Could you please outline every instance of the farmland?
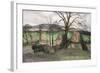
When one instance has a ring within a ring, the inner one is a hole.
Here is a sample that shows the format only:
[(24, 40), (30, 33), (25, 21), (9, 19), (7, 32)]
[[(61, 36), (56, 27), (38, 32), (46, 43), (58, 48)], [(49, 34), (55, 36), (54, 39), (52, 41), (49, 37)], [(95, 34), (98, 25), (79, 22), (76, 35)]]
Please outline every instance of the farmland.
[(35, 62), (48, 61), (52, 61), (75, 60), (86, 60), (91, 59), (91, 13), (78, 12), (58, 11), (44, 11), (38, 10), (40, 11), (28, 10), (23, 10), (23, 21), (22, 36), (23, 40), (22, 38), (23, 44), (22, 42), (23, 48), (23, 62)]
[[(32, 45), (31, 42), (33, 41), (35, 42), (39, 40), (39, 32), (28, 32), (26, 33), (28, 36), (28, 43), (29, 44), (25, 45), (26, 41), (27, 40), (23, 39), (23, 62), (32, 62), (47, 61), (55, 61), (70, 60), (83, 60), (90, 59), (91, 57), (91, 56), (90, 52), (86, 51), (83, 51), (81, 46), (80, 43), (76, 44), (74, 48), (73, 48), (71, 44), (70, 44), (68, 48), (66, 48), (60, 49), (55, 52), (52, 47), (50, 48), (48, 49), (50, 49), (50, 53), (46, 53), (42, 51), (35, 53), (34, 52), (32, 49)], [(54, 41), (53, 45), (57, 44), (56, 43), (56, 41), (59, 35), (61, 35), (65, 32), (60, 31), (62, 32), (54, 32), (50, 34), (47, 33), (49, 32), (42, 32), (42, 40), (46, 41), (45, 44), (48, 44), (46, 43), (50, 44), (51, 40), (51, 39), (50, 35), (53, 34), (53, 43)], [(90, 36), (86, 35), (82, 35), (82, 36), (84, 39), (84, 41), (88, 41), (90, 40)], [(68, 32), (68, 39), (71, 39), (73, 32)], [(30, 38), (30, 34), (32, 35), (32, 39)], [(90, 47), (90, 44), (87, 45)], [(38, 41), (37, 45), (39, 43)], [(25, 35), (24, 33), (23, 35)]]

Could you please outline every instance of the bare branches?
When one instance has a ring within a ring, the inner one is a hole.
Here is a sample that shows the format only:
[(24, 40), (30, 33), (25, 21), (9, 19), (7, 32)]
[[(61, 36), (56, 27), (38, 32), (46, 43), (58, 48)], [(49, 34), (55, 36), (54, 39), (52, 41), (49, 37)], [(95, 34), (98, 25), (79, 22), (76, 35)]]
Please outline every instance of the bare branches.
[(68, 26), (71, 16), (71, 12), (67, 12), (68, 15), (66, 16), (68, 17), (67, 20), (67, 26)]
[(65, 25), (65, 30), (67, 30), (74, 24), (72, 23), (76, 23), (77, 25), (79, 24), (75, 21), (77, 21), (81, 23), (80, 19), (81, 20), (82, 20), (81, 17), (82, 16), (78, 13), (74, 13), (76, 12), (72, 13), (74, 12), (63, 12), (57, 11), (56, 14), (62, 19), (58, 21), (63, 21)]
[(60, 12), (58, 11), (56, 12), (58, 16), (64, 20), (64, 19)]
[(74, 23), (77, 18), (79, 18), (80, 17), (76, 17), (76, 18), (74, 18), (70, 24), (70, 25), (67, 26), (69, 27)]
[(69, 17), (68, 12), (64, 12), (66, 13), (66, 17), (68, 18)]
[[(58, 11), (56, 12), (58, 16), (62, 19), (65, 25), (65, 27), (66, 29), (68, 25), (71, 17), (71, 12), (62, 12)], [(65, 15), (65, 13), (67, 15), (67, 19)], [(60, 19), (60, 21), (61, 21), (61, 20)]]

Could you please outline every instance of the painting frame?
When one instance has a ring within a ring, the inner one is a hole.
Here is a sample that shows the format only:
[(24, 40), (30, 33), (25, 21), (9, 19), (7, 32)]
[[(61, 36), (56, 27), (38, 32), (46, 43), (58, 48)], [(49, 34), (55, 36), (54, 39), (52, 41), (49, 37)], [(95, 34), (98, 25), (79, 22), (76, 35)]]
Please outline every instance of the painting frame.
[[(11, 57), (11, 70), (14, 71), (20, 71), (35, 70), (39, 70), (52, 69), (56, 69), (71, 67), (76, 67), (91, 66), (95, 66), (97, 62), (96, 49), (94, 49), (95, 47), (95, 40), (92, 39), (94, 39), (93, 35), (95, 35), (95, 32), (93, 30), (96, 23), (96, 8), (94, 7), (80, 7), (70, 6), (50, 5), (44, 5), (31, 3), (29, 2), (30, 3), (26, 2), (27, 3), (23, 2), (11, 2), (11, 13), (12, 15), (11, 20), (12, 28), (11, 26), (12, 30), (12, 42)], [(22, 11), (23, 9), (39, 10), (43, 10), (58, 11), (69, 11), (84, 12), (90, 12), (92, 16), (91, 17), (91, 37), (92, 35), (91, 39), (92, 43), (91, 44), (91, 59), (89, 60), (83, 60), (67, 61), (63, 61), (57, 62), (59, 61), (51, 62), (41, 62), (37, 63), (39, 62), (35, 63), (23, 63), (22, 60), (22, 40), (21, 42), (22, 36), (21, 38), (22, 32)], [(38, 9), (37, 8), (38, 6)]]

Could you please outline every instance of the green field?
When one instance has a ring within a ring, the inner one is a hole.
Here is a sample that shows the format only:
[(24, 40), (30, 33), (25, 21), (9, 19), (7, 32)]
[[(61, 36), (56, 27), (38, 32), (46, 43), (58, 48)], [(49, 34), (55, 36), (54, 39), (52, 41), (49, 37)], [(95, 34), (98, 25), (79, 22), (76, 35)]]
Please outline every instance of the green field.
[[(47, 61), (55, 61), (70, 60), (82, 60), (91, 59), (91, 52), (85, 51), (83, 51), (80, 44), (76, 44), (74, 49), (73, 47), (72, 49), (71, 44), (70, 44), (68, 48), (66, 48), (59, 50), (56, 52), (52, 51), (52, 48), (50, 48), (51, 53), (45, 53), (41, 51), (41, 52), (34, 53), (34, 52), (31, 47), (32, 47), (31, 42), (34, 41), (38, 41), (39, 39), (39, 32), (26, 32), (28, 33), (23, 33), (23, 36), (24, 38), (24, 35), (27, 35), (28, 40), (28, 44), (26, 46), (25, 42), (26, 44), (26, 39), (23, 38), (23, 55), (23, 62), (32, 62)], [(46, 40), (47, 42), (51, 42), (51, 38), (53, 35), (53, 40), (55, 44), (57, 42), (55, 42), (57, 38), (59, 35), (63, 35), (65, 33), (63, 32), (54, 32), (50, 33), (46, 32), (42, 32), (42, 35), (44, 35), (42, 40)], [(86, 35), (83, 35), (82, 33), (83, 40), (86, 42), (90, 41), (90, 36)], [(68, 39), (72, 39), (71, 38), (73, 34), (73, 32), (68, 32)], [(86, 44), (89, 46), (90, 48), (90, 44)], [(31, 38), (30, 36), (31, 33)]]
[(34, 53), (31, 48), (31, 46), (26, 46), (25, 48), (24, 46), (24, 51), (25, 53), (23, 55), (23, 62), (35, 62), (48, 61), (57, 61), (70, 60), (86, 60), (91, 59), (90, 53), (86, 51), (84, 51), (78, 48), (73, 48), (63, 49), (58, 51), (54, 53), (47, 54), (42, 52), (39, 52), (34, 54)]

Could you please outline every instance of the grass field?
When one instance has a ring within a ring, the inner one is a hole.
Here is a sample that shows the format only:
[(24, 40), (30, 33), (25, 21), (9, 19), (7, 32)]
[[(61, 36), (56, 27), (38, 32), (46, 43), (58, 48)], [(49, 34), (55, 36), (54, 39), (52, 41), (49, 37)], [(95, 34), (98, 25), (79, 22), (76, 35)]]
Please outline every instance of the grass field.
[(78, 48), (71, 48), (59, 50), (57, 52), (49, 54), (41, 52), (34, 53), (32, 49), (31, 50), (31, 46), (28, 46), (24, 47), (24, 48), (23, 52), (24, 50), (23, 57), (23, 62), (35, 62), (48, 61), (57, 61), (70, 60), (84, 60), (91, 59), (90, 53), (86, 51), (84, 51)]
[[(41, 51), (41, 52), (34, 53), (34, 51), (32, 49), (32, 45), (30, 44), (26, 45), (23, 45), (23, 58), (23, 62), (34, 62), (49, 61), (55, 61), (70, 60), (82, 60), (91, 59), (91, 53), (87, 51), (83, 51), (79, 46), (81, 45), (79, 43), (78, 46), (74, 48), (71, 48), (71, 47), (58, 50), (58, 51), (50, 53), (45, 53)], [(46, 32), (44, 32), (41, 34), (46, 36), (43, 36), (43, 40), (48, 40), (49, 43), (51, 41), (50, 36), (51, 34), (54, 36), (53, 37), (54, 44), (58, 36), (64, 34), (64, 32), (55, 32), (51, 33), (52, 34), (49, 33), (49, 34)], [(28, 32), (26, 33), (27, 35), (28, 40), (31, 44), (31, 41), (34, 40), (35, 41), (39, 40), (39, 32)], [(84, 41), (90, 41), (90, 36), (86, 35), (82, 35)], [(68, 39), (70, 39), (71, 38), (73, 33), (72, 32), (68, 32)], [(23, 37), (23, 44), (26, 42), (26, 41)], [(32, 40), (30, 38), (29, 34), (33, 35), (32, 36)], [(89, 46), (90, 48), (90, 44), (88, 44)]]

